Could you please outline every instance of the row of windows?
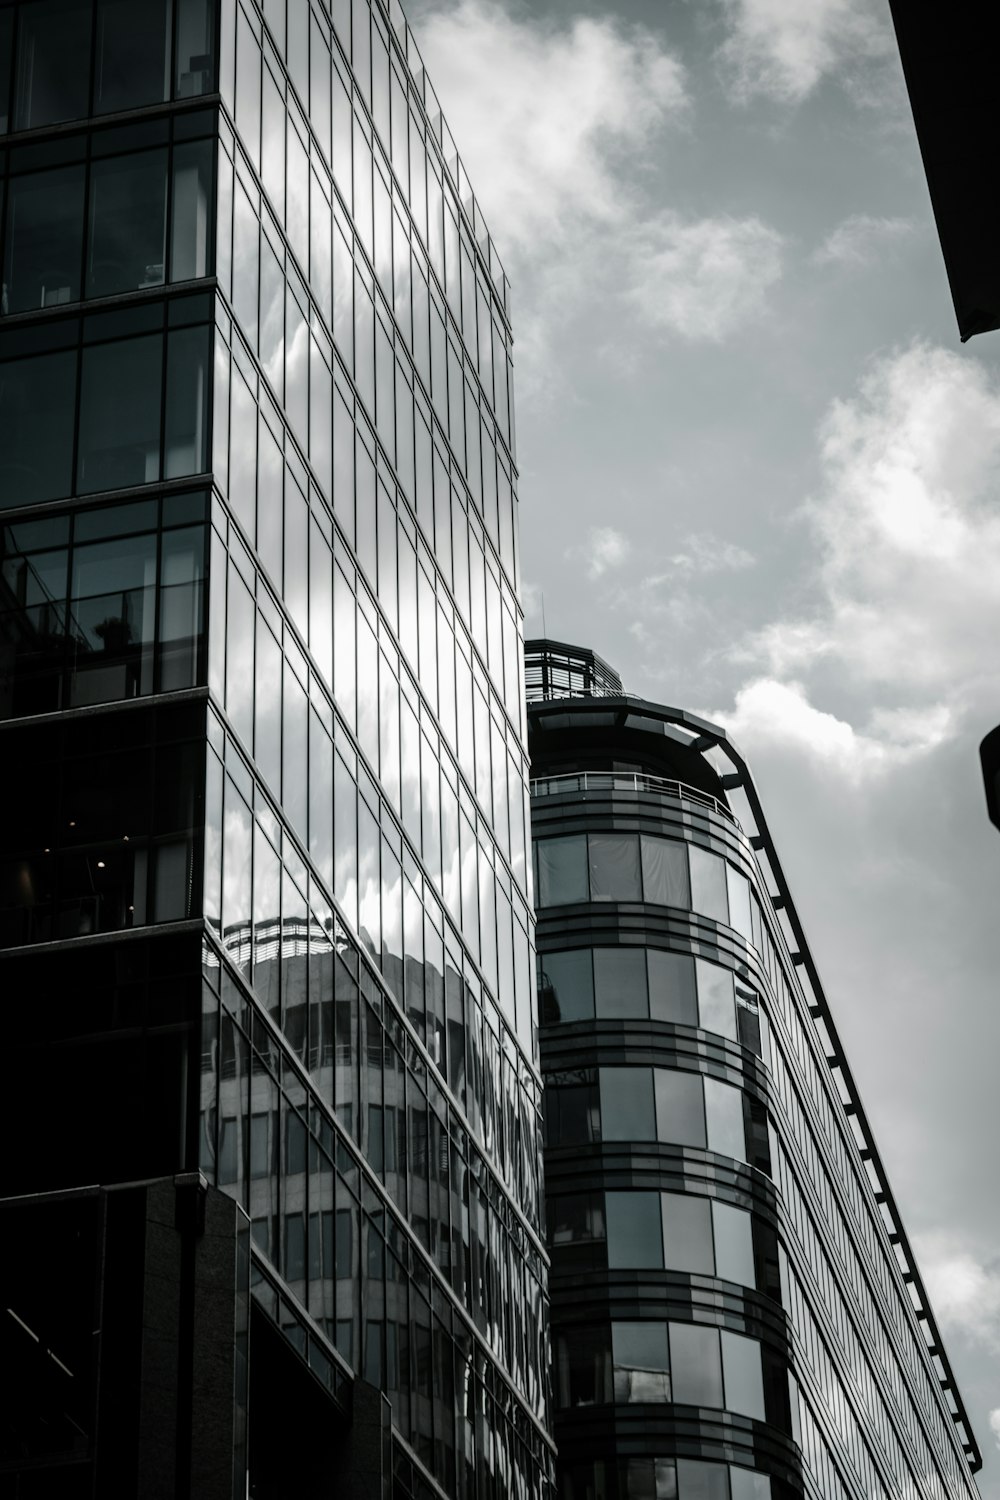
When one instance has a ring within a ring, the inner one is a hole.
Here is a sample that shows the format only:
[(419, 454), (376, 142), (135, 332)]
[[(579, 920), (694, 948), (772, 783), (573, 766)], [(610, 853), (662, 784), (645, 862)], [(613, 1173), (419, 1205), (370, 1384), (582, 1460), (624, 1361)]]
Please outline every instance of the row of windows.
[[(313, 173), (331, 203), (334, 180), (393, 308), (393, 237), (396, 267), (412, 252), (423, 283), (449, 305), (458, 338), (463, 339), (508, 446), (512, 446), (508, 402), (509, 364), (502, 318), (491, 304), (489, 280), (482, 272), (450, 185), (432, 149), (425, 147), (422, 110), (414, 97), (408, 102), (404, 70), (391, 69), (377, 26), (372, 29), (374, 58), (363, 37), (368, 30), (370, 7), (359, 3), (354, 26), (360, 45), (354, 73), (357, 113), (352, 113), (352, 73), (342, 62), (321, 12), (314, 11), (308, 25), (304, 6), (297, 9), (287, 40), (288, 71), (309, 117), (303, 119), (291, 90), (286, 91), (284, 70), (251, 5), (235, 6), (235, 49), (231, 19), (223, 22), (222, 90), (236, 121), (240, 136), (279, 216), (295, 233), (292, 176), (304, 183), (311, 154)], [(347, 58), (351, 58), (351, 26), (337, 28)], [(295, 249), (305, 269), (308, 239), (302, 234)], [(373, 60), (376, 85), (373, 101), (367, 75)], [(264, 9), (272, 35), (279, 30)]]
[[(357, 710), (360, 743), (380, 772), (382, 792), (423, 861), (432, 882), (513, 1027), (531, 1056), (534, 1018), (526, 937), (529, 916), (521, 895), (495, 854), (489, 827), (477, 813), (447, 754), (443, 756), (434, 726), (421, 718), (406, 674), (396, 677), (397, 658), (378, 649), (369, 621), (336, 567), (338, 613), (336, 685), (357, 694), (353, 705), (343, 690), (337, 701)], [(234, 725), (352, 923), (364, 923), (373, 952), (379, 951), (379, 909), (368, 906), (364, 867), (354, 860), (355, 822), (372, 814), (354, 811), (354, 752), (346, 735), (337, 735), (338, 756), (334, 756), (332, 711), (313, 673), (311, 696), (305, 661), (260, 581), (256, 602), (236, 562), (240, 550), (231, 534), (227, 586), (224, 549), (214, 542), (210, 682)], [(504, 753), (495, 719), (480, 725), (483, 757), (497, 774), (495, 802), (512, 834), (514, 880), (519, 873), (525, 795), (514, 758)], [(387, 813), (386, 832), (400, 850), (400, 835)]]
[[(442, 464), (436, 464), (439, 538), (448, 526), (448, 581), (457, 583), (458, 613), (444, 590), (435, 591), (435, 567), (405, 505), (400, 500), (362, 415), (355, 425), (338, 389), (334, 397), (333, 457), (336, 467), (334, 511), (389, 623), (470, 782), (475, 786), (477, 763), (472, 740), (473, 686), (502, 724), (505, 709), (513, 747), (522, 724), (520, 689), (522, 672), (519, 616), (508, 588), (484, 556), (482, 532), (466, 524)], [(331, 543), (346, 576), (353, 578), (354, 558), (333, 535), (328, 511), (310, 485), (265, 391), (251, 369), (249, 386), (237, 367), (242, 349), (237, 341), (232, 369), (225, 346), (217, 342), (213, 468), (219, 484), (330, 683), (338, 660), (330, 600)], [(309, 557), (308, 530), (312, 529), (315, 556)], [(324, 442), (331, 444), (327, 410)], [(303, 501), (308, 487), (311, 506)]]
[[(296, 1294), (354, 1370), (378, 1374), (401, 1400), (404, 1422), (409, 1389), (411, 1431), (416, 1442), (422, 1421), (452, 1423), (468, 1414), (470, 1360), (489, 1378), (482, 1349), (411, 1245), (407, 1231), (392, 1213), (361, 1214), (357, 1200), (364, 1179), (350, 1153), (337, 1144), (329, 1126), (286, 1064), (287, 1091), (279, 1088), (266, 1066), (266, 1058), (224, 1009), (233, 1002), (250, 1022), (254, 1012), (232, 989), (221, 1016), (230, 1039), (205, 1058), (202, 1089), (204, 1169), (215, 1176), (219, 1125), (237, 1102), (239, 1113), (260, 1115), (259, 1102), (266, 1098), (271, 1117), (280, 1110), (283, 1151), (276, 1163), (271, 1145), (256, 1145), (256, 1161), (278, 1167), (273, 1176), (248, 1182), (237, 1191), (250, 1211), (258, 1247), (293, 1280)], [(498, 1260), (502, 1231), (482, 1202), (489, 1174), (480, 1172), (477, 1184), (467, 1171), (462, 1178), (471, 1195), (462, 1228), (470, 1278), (500, 1277), (491, 1287), (501, 1314), (523, 1326), (527, 1347), (523, 1386), (543, 1417), (546, 1397), (541, 1382), (546, 1337), (541, 1286), (523, 1275), (528, 1257), (515, 1251)], [(418, 1339), (417, 1326), (430, 1326), (422, 1310), (429, 1305), (451, 1334), (423, 1353), (420, 1371), (405, 1370), (399, 1356), (400, 1323), (408, 1323), (411, 1339)], [(425, 1424), (419, 1451), (440, 1482), (453, 1485), (454, 1477)], [(507, 1417), (523, 1440), (534, 1432), (508, 1396)], [(421, 1405), (429, 1385), (443, 1394), (440, 1406)], [(461, 1443), (471, 1458), (478, 1438), (467, 1428)], [(526, 1492), (512, 1486), (510, 1493), (541, 1494), (537, 1480), (531, 1478)], [(229, 1078), (216, 1069), (219, 1056), (232, 1060)], [(248, 1127), (248, 1138), (267, 1142), (261, 1125)], [(405, 1279), (411, 1284), (407, 1310), (397, 1288)], [(210, 1035), (217, 1001), (206, 994)], [(452, 1349), (464, 1353), (461, 1368), (451, 1368)], [(537, 1438), (527, 1448), (535, 1463), (540, 1455)], [(414, 1298), (413, 1286), (418, 1276), (425, 1295)], [(387, 1324), (394, 1313), (397, 1333), (390, 1335)], [(394, 1371), (399, 1371), (399, 1389), (391, 1387)], [(427, 1160), (434, 1166), (434, 1151), (427, 1145)], [(362, 1328), (362, 1311), (373, 1326)], [(439, 1355), (444, 1366), (432, 1368)]]
[(535, 839), (537, 906), (541, 907), (590, 901), (640, 901), (689, 909), (735, 928), (750, 943), (755, 937), (749, 881), (726, 860), (695, 844), (648, 835), (607, 831)]
[(12, 151), (4, 220), (2, 313), (15, 313), (207, 276), (212, 264), (213, 140), (191, 138), (215, 135), (215, 115), (202, 112), (175, 118), (173, 147), (167, 146), (171, 122), (166, 119), (60, 140), (45, 150), (46, 170), (19, 170), (23, 158), (37, 166), (37, 149)]
[(206, 494), (178, 494), (46, 519), (25, 519), (0, 527), (0, 641), (8, 659), (0, 702), (0, 718), (18, 717), (192, 687), (204, 681)]
[(672, 1068), (606, 1067), (547, 1074), (544, 1095), (547, 1147), (606, 1141), (660, 1142), (706, 1149), (741, 1162), (750, 1162), (769, 1172), (769, 1154), (762, 1106), (734, 1086), (714, 1078)]
[[(791, 1136), (804, 1160), (798, 1178), (814, 1195), (827, 1226), (824, 1241), (836, 1251), (844, 1276), (842, 1287), (849, 1294), (855, 1326), (867, 1330), (878, 1346), (879, 1360), (896, 1408), (935, 1495), (944, 1495), (937, 1465), (944, 1463), (948, 1483), (960, 1493), (968, 1493), (967, 1467), (957, 1451), (954, 1425), (941, 1407), (939, 1374), (928, 1361), (926, 1343), (913, 1317), (912, 1305), (883, 1232), (876, 1223), (876, 1210), (858, 1176), (857, 1141), (846, 1139), (844, 1114), (829, 1097), (829, 1073), (817, 1055), (818, 1033), (805, 1012), (806, 1005), (783, 944), (780, 950), (765, 926), (758, 945), (774, 992), (771, 1067), (776, 1092), (788, 1115)], [(817, 1112), (820, 1129), (833, 1160), (829, 1164), (804, 1107), (803, 1094), (808, 1094)], [(934, 1436), (930, 1442), (912, 1404), (915, 1397)], [(854, 1242), (860, 1234), (861, 1250)]]
[(754, 1243), (757, 1238), (762, 1255), (774, 1260), (777, 1252), (765, 1243), (774, 1237), (763, 1223), (756, 1225), (749, 1211), (718, 1200), (686, 1193), (611, 1190), (548, 1195), (546, 1204), (553, 1275), (594, 1268), (623, 1269), (661, 1269), (717, 1277), (751, 1288), (758, 1287)]
[[(460, 945), (416, 867), (407, 860), (401, 873), (397, 849), (380, 836), (366, 804), (348, 779), (343, 796), (359, 809), (360, 863), (371, 876), (370, 910), (384, 887), (380, 953), (375, 956), (400, 1009), (422, 1041), (502, 1179), (532, 1223), (537, 1222), (539, 1197), (538, 1089), (498, 1011), (471, 964), (463, 963)], [(303, 932), (314, 933), (322, 955), (332, 919), (321, 890), (309, 875), (229, 740), (225, 777), (213, 750), (209, 755), (204, 913), (220, 931), (235, 964), (259, 986), (302, 1061), (324, 1057), (315, 1017), (296, 1014), (296, 1002), (284, 994), (283, 968), (275, 962), (275, 948), (301, 942)], [(318, 979), (309, 986), (310, 1008), (316, 1003)]]
[(198, 96), (213, 91), (215, 74), (213, 37), (215, 5), (207, 0), (98, 0), (25, 0), (0, 12), (0, 130), (23, 130), (178, 99)]
[(638, 947), (565, 949), (537, 955), (540, 1020), (542, 1025), (596, 1018), (601, 1019), (648, 1018), (702, 1028), (742, 1044), (767, 1061), (766, 1018), (759, 1008), (757, 993), (746, 981), (726, 967), (685, 954)]
[(0, 868), (0, 942), (5, 948), (184, 919), (196, 915), (199, 907), (202, 749), (199, 741), (90, 748), (87, 724), (76, 721), (62, 738), (25, 731), (7, 732), (5, 757), (18, 789), (5, 814), (7, 857)]
[(755, 1339), (695, 1323), (643, 1321), (566, 1327), (555, 1336), (555, 1400), (557, 1408), (613, 1404), (675, 1404), (725, 1409), (758, 1421), (774, 1420), (775, 1412), (766, 1413), (761, 1344)]
[(741, 1466), (720, 1464), (695, 1459), (645, 1458), (626, 1458), (615, 1463), (599, 1460), (581, 1464), (574, 1463), (563, 1473), (560, 1491), (561, 1500), (770, 1500), (786, 1493), (784, 1488), (774, 1490), (769, 1476)]
[[(202, 321), (208, 314), (208, 299), (197, 297), (156, 303), (124, 313), (93, 314), (83, 320), (83, 345), (78, 348), (79, 320), (69, 319), (47, 328), (45, 342), (58, 352), (3, 358), (17, 347), (12, 334), (0, 348), (0, 506), (9, 509), (41, 501), (205, 473), (207, 460), (210, 333)], [(170, 328), (162, 331), (168, 307)], [(22, 345), (27, 335), (15, 335)]]

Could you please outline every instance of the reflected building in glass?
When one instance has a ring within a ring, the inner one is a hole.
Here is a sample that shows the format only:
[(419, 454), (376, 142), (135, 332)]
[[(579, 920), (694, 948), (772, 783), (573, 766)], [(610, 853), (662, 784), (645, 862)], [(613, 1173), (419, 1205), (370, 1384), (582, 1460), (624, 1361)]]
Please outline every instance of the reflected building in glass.
[(541, 1043), (546, 1125), (545, 1167), (559, 1500), (882, 1500), (975, 1498), (979, 1454), (745, 761), (721, 728), (687, 713), (625, 695), (617, 676), (594, 653), (548, 640), (526, 642)]
[(540, 1181), (540, 1080), (536, 1052), (508, 285), (397, 0), (0, 0), (0, 746), (8, 784), (0, 882), (0, 984), (7, 1003), (6, 1137), (2, 1213), (19, 1248), (2, 1340), (21, 1392), (0, 1448), (0, 1474), (21, 1493), (241, 1495), (317, 1493), (335, 1477), (348, 1494), (540, 1498), (552, 1474)]

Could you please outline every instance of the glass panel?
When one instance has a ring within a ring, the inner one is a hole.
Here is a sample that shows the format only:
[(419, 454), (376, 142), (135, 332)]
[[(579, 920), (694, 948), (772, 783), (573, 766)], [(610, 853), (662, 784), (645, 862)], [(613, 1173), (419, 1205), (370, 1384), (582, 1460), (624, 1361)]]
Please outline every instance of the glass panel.
[(541, 976), (539, 988), (539, 1000), (542, 1025), (588, 1018), (594, 1014), (594, 990), (590, 949), (539, 954)]
[(568, 1328), (557, 1340), (556, 1355), (557, 1404), (563, 1408), (607, 1403), (611, 1398), (610, 1353), (607, 1327)]
[(704, 1107), (701, 1077), (694, 1073), (659, 1068), (654, 1070), (656, 1102), (657, 1139), (661, 1141), (700, 1147), (704, 1147), (706, 1143)]
[(761, 1354), (760, 1344), (755, 1340), (723, 1330), (721, 1334), (723, 1369), (725, 1384), (725, 1399), (727, 1409), (756, 1420), (765, 1421), (765, 1414)]
[(170, 478), (204, 472), (208, 469), (207, 443), (208, 423), (209, 346), (210, 331), (207, 326), (170, 331), (168, 351), (164, 454), (164, 478)]
[(539, 887), (538, 902), (540, 906), (559, 905), (586, 901), (588, 897), (586, 835), (575, 835), (566, 837), (539, 840), (537, 844)]
[(78, 470), (78, 488), (81, 493), (143, 484), (159, 478), (159, 445), (160, 427), (162, 339), (157, 335), (84, 349), (83, 363)]
[(600, 1068), (601, 1134), (603, 1140), (651, 1141), (657, 1139), (651, 1068)]
[(167, 0), (144, 0), (140, 5), (134, 0), (98, 0), (94, 113), (99, 114), (159, 102), (169, 97), (168, 45), (169, 7)]
[(688, 908), (691, 904), (690, 886), (686, 846), (682, 842), (641, 835), (641, 853), (644, 900), (653, 903)]
[(11, 67), (12, 34), (14, 14), (12, 7), (0, 12), (0, 133), (7, 133), (9, 120), (9, 86)]
[(726, 860), (694, 844), (688, 846), (691, 882), (691, 906), (693, 910), (728, 925), (729, 917), (726, 878)]
[(694, 1460), (677, 1459), (678, 1492), (682, 1500), (729, 1500), (729, 1490), (727, 1469), (725, 1465)]
[(752, 1238), (751, 1216), (747, 1212), (716, 1200), (712, 1204), (715, 1240), (716, 1273), (719, 1277), (747, 1287), (754, 1287), (756, 1282)]
[(152, 691), (152, 649), (155, 631), (156, 539), (154, 533), (130, 538), (114, 538), (78, 547), (74, 551), (71, 607), (77, 641), (71, 687), (71, 701), (74, 706), (134, 697)]
[(77, 352), (69, 351), (0, 365), (0, 507), (8, 508), (69, 495), (72, 489), (72, 462)]
[(94, 161), (91, 170), (86, 296), (97, 297), (123, 291), (161, 286), (165, 279), (167, 152), (163, 149), (129, 156)]
[(662, 1219), (659, 1193), (647, 1191), (609, 1191), (605, 1196), (605, 1209), (607, 1225), (608, 1266), (613, 1269), (663, 1268)]
[(175, 96), (181, 98), (198, 96), (212, 91), (214, 84), (212, 17), (215, 7), (211, 0), (175, 0), (176, 27), (175, 80)]
[(742, 1091), (712, 1078), (705, 1078), (705, 1101), (709, 1150), (741, 1161), (747, 1160)]
[(195, 527), (166, 532), (162, 539), (159, 641), (160, 690), (174, 690), (195, 685), (198, 679), (198, 659), (202, 630), (205, 527)]
[(730, 1466), (731, 1500), (771, 1500), (772, 1490), (769, 1476), (742, 1467)]
[(175, 146), (173, 160), (173, 190), (171, 218), (170, 280), (179, 281), (204, 277), (210, 269), (210, 239), (212, 188), (212, 143), (206, 140), (188, 142)]
[(652, 1018), (692, 1026), (698, 1025), (698, 1015), (694, 960), (690, 956), (649, 949), (647, 956), (650, 1014)]
[(9, 190), (2, 312), (7, 313), (68, 303), (79, 299), (84, 211), (84, 164), (13, 178)]
[(730, 923), (749, 943), (753, 943), (753, 933), (749, 881), (727, 862), (726, 867), (727, 887), (730, 915)]
[(670, 1366), (666, 1322), (617, 1322), (612, 1324), (614, 1400), (618, 1403), (658, 1403), (671, 1401)]
[(646, 1017), (649, 1012), (645, 950), (641, 948), (600, 948), (594, 950), (594, 983), (596, 1014), (600, 1017)]
[(736, 1041), (737, 1037), (733, 975), (731, 971), (718, 965), (699, 959), (696, 962), (699, 1017), (699, 1024), (704, 1029)]
[(589, 856), (592, 900), (639, 901), (641, 897), (639, 842), (635, 834), (598, 833), (589, 835)]
[(661, 1198), (663, 1233), (663, 1264), (668, 1269), (712, 1275), (714, 1271), (712, 1236), (711, 1204), (708, 1200), (684, 1194), (664, 1193)]
[(91, 5), (74, 0), (36, 0), (22, 6), (19, 19), (15, 90), (15, 129), (21, 130), (85, 116), (88, 108), (92, 19)]
[(723, 1404), (722, 1374), (718, 1330), (691, 1324), (671, 1323), (670, 1328), (670, 1352), (674, 1399), (677, 1403), (721, 1408)]

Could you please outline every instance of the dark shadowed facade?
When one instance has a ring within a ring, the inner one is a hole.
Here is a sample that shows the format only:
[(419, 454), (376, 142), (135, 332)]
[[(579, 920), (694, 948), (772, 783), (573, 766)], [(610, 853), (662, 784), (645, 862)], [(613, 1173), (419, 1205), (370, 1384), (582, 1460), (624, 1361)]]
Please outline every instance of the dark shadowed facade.
[(536, 1057), (508, 286), (397, 0), (0, 0), (0, 749), (6, 794), (0, 853), (0, 990), (6, 998), (3, 1201), (6, 1254), (2, 1368), (17, 1392), (0, 1441), (0, 1495), (244, 1497), (322, 1496), (542, 1497), (552, 1468), (540, 1176), (540, 1079)]
[(855, 1500), (974, 1496), (978, 1452), (745, 762), (720, 728), (681, 711), (629, 697), (601, 659), (560, 642), (526, 643), (535, 874), (555, 1418), (561, 1500)]

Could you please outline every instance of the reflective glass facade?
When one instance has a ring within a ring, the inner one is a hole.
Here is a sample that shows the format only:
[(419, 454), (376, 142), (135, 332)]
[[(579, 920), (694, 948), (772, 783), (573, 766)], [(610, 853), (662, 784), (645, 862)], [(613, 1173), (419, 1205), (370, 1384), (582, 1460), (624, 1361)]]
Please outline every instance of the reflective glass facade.
[(974, 1496), (979, 1456), (746, 766), (723, 730), (687, 714), (623, 696), (612, 676), (587, 674), (594, 655), (557, 643), (527, 642), (528, 681), (554, 680), (555, 691), (529, 702), (541, 1053), (545, 1091), (547, 1228), (551, 1265), (555, 1424), (561, 1500), (759, 1500)]
[[(254, 1327), (270, 1330), (340, 1416), (381, 1391), (395, 1492), (484, 1497), (546, 1494), (553, 1468), (540, 1166), (541, 1084), (537, 1055), (508, 286), (399, 5), (358, 0), (0, 0), (0, 728), (9, 778), (23, 791), (0, 850), (0, 962), (12, 983), (55, 1009), (75, 952), (104, 946), (72, 1037), (115, 1035), (130, 1013), (118, 977), (141, 947), (144, 975), (181, 940), (164, 973), (185, 975), (174, 1040), (144, 1074), (172, 1099), (148, 1162), (100, 1110), (71, 1123), (79, 1088), (57, 1107), (77, 1149), (20, 1174), (19, 1192), (99, 1180), (194, 1169), (237, 1203), (249, 1226)], [(262, 1497), (282, 1463), (254, 1432), (251, 1349), (249, 1463)], [(45, 1036), (28, 1028), (19, 1042), (24, 1067), (44, 1064)], [(157, 1006), (135, 1000), (138, 1035), (159, 1036)], [(114, 1077), (110, 1041), (100, 1077)]]

